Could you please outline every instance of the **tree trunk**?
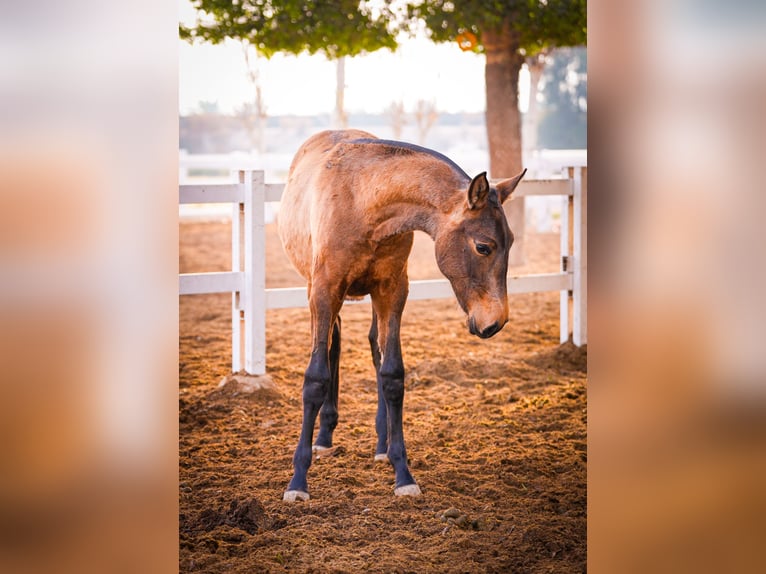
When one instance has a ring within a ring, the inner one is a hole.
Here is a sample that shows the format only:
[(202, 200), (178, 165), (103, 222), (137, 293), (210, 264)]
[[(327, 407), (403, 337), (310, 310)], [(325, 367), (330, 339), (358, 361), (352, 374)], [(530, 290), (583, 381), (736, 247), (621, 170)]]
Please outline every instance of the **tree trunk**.
[(336, 62), (336, 97), (335, 120), (336, 127), (341, 128), (347, 128), (347, 119), (344, 102), (345, 86), (345, 57), (339, 57)]
[[(252, 106), (252, 112), (254, 116), (254, 126), (248, 123), (247, 128), (248, 134), (250, 135), (251, 145), (257, 150), (259, 154), (263, 154), (265, 150), (265, 136), (266, 118), (267, 114), (261, 86), (257, 51), (254, 51), (254, 56), (251, 61), (249, 46), (246, 42), (243, 44), (244, 56), (249, 78), (254, 88), (254, 98)], [(246, 114), (245, 116), (246, 120), (250, 114)]]
[[(507, 21), (501, 30), (488, 30), (483, 32), (482, 37), (486, 58), (485, 71), (486, 93), (486, 122), (490, 160), (490, 173), (492, 178), (507, 178), (518, 174), (522, 168), (521, 116), (518, 105), (518, 76), (525, 58), (519, 52), (519, 42), (518, 33), (511, 31)], [(509, 224), (515, 238), (508, 262), (512, 266), (519, 266), (524, 264), (524, 237), (525, 233), (524, 198), (517, 198), (507, 202), (505, 208)]]

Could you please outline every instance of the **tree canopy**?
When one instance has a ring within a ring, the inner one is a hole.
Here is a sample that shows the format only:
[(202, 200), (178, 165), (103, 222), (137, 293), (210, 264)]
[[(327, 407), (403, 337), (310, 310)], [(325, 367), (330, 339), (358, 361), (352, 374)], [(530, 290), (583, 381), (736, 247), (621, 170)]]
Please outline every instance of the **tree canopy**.
[(424, 20), (432, 39), (437, 42), (458, 41), (464, 47), (479, 52), (484, 52), (484, 36), (489, 31), (502, 31), (506, 25), (514, 36), (523, 55), (531, 56), (550, 47), (583, 45), (586, 41), (586, 0), (425, 0), (407, 5), (408, 18)]
[(298, 54), (303, 52), (324, 54), (331, 59), (373, 51), (383, 48), (396, 49), (395, 30), (391, 23), (393, 19), (387, 3), (374, 8), (365, 0), (338, 0), (331, 2), (320, 0), (192, 0), (192, 4), (202, 15), (194, 27), (180, 26), (180, 38), (190, 41), (202, 40), (217, 44), (228, 38), (244, 41), (255, 47), (262, 56), (270, 57), (279, 52)]

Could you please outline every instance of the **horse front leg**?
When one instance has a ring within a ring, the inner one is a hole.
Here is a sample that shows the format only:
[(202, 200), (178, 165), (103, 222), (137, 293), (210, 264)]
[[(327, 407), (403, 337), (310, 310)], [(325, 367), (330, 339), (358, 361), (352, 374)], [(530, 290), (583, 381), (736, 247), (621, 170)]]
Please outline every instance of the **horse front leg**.
[(307, 482), (307, 473), (312, 461), (312, 448), (313, 432), (317, 417), (330, 389), (332, 376), (330, 362), (328, 341), (331, 328), (335, 323), (340, 306), (340, 299), (333, 304), (317, 300), (312, 291), (310, 302), (312, 321), (312, 352), (308, 367), (305, 372), (303, 388), (303, 418), (299, 440), (293, 459), (294, 474), (283, 496), (284, 501), (309, 500), (309, 494)]
[[(395, 496), (407, 495), (412, 496), (420, 495), (421, 491), (409, 470), (403, 432), (404, 370), (400, 339), (400, 328), (401, 318), (408, 291), (406, 276), (387, 297), (378, 297), (378, 303), (373, 299), (381, 329), (381, 334), (384, 344), (380, 365), (377, 374), (379, 396), (382, 395), (386, 413), (387, 457), (395, 471)], [(380, 448), (380, 433), (378, 447)]]

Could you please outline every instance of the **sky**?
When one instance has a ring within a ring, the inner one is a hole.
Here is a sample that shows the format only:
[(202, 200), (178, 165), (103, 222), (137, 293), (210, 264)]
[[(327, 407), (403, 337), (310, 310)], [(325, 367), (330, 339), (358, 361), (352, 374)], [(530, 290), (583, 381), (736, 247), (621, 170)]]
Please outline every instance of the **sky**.
[[(347, 112), (382, 112), (394, 101), (403, 101), (406, 111), (412, 111), (418, 100), (434, 101), (439, 112), (481, 112), (485, 110), (484, 56), (462, 51), (456, 43), (436, 45), (424, 37), (403, 39), (397, 51), (381, 50), (374, 53), (345, 59), (345, 106)], [(179, 110), (182, 115), (199, 109), (200, 101), (217, 102), (219, 111), (229, 113), (253, 98), (254, 89), (248, 77), (242, 45), (234, 40), (220, 45), (200, 44), (192, 45), (179, 40)], [(305, 54), (298, 56), (278, 54), (269, 60), (258, 57), (258, 67), (267, 114), (273, 116), (290, 114), (305, 115), (332, 113), (335, 103), (336, 65), (322, 56)], [(196, 20), (195, 11), (188, 0), (179, 0), (179, 15), (181, 22), (191, 26)], [(520, 79), (521, 88), (520, 108), (525, 109), (528, 78), (524, 72)]]

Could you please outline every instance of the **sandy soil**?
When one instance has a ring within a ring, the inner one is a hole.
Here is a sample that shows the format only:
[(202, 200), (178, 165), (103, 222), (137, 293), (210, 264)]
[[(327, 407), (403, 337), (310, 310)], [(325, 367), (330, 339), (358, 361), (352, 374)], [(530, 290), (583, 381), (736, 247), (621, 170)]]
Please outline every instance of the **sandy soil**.
[[(270, 310), (267, 319), (267, 365), (276, 387), (249, 392), (234, 385), (218, 388), (230, 368), (230, 295), (187, 296), (180, 299), (180, 517), (180, 572), (584, 572), (586, 568), (586, 350), (558, 344), (558, 294), (547, 293), (511, 296), (511, 320), (501, 333), (486, 342), (470, 335), (455, 300), (409, 302), (403, 318), (403, 352), (407, 373), (404, 429), (412, 472), (424, 493), (420, 498), (393, 497), (393, 471), (387, 463), (374, 463), (375, 376), (367, 341), (370, 311), (365, 303), (344, 307), (339, 424), (334, 437), (335, 447), (313, 462), (309, 475), (312, 500), (303, 503), (283, 504), (281, 497), (291, 475), (291, 459), (300, 429), (302, 376), (309, 357), (309, 318), (307, 309)], [(226, 270), (230, 264), (230, 227), (224, 222), (181, 223), (180, 272)], [(527, 265), (513, 273), (550, 272), (558, 270), (558, 234), (528, 234)], [(273, 224), (268, 226), (267, 283), (269, 287), (303, 285), (283, 255)], [(429, 237), (417, 236), (409, 271), (412, 279), (439, 277)]]

